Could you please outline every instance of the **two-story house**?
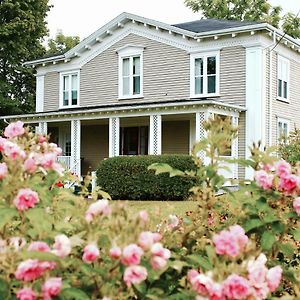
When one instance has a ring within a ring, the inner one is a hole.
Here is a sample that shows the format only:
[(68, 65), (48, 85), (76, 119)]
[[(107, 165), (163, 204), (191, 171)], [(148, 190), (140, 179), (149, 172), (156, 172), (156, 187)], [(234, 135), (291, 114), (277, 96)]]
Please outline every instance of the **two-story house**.
[[(226, 155), (233, 157), (247, 157), (248, 153), (247, 146), (259, 140), (265, 145), (275, 144), (280, 134), (286, 133), (295, 125), (300, 126), (300, 43), (277, 29), (265, 23), (231, 21), (210, 19), (171, 25), (127, 13), (123, 13), (92, 34), (71, 50), (62, 55), (34, 60), (26, 63), (30, 67), (35, 67), (37, 71), (36, 80), (37, 85), (36, 110), (34, 114), (5, 117), (11, 121), (19, 119), (26, 123), (35, 124), (41, 133), (51, 134), (51, 139), (63, 148), (63, 156), (59, 159), (68, 165), (70, 169), (78, 174), (86, 174), (89, 169), (94, 170), (102, 159), (119, 155), (160, 154), (188, 154), (195, 142), (205, 135), (202, 125), (203, 120), (214, 114), (232, 117), (232, 123), (240, 126), (239, 135)], [(243, 178), (251, 175), (248, 170), (233, 164), (229, 176), (235, 178)]]

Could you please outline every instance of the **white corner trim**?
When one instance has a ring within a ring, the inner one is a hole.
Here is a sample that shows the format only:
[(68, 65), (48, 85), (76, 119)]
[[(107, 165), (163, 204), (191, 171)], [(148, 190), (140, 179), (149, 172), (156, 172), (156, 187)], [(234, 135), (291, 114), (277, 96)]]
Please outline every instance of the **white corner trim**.
[(43, 75), (41, 76), (36, 76), (36, 112), (43, 112), (44, 110), (44, 86), (45, 76)]

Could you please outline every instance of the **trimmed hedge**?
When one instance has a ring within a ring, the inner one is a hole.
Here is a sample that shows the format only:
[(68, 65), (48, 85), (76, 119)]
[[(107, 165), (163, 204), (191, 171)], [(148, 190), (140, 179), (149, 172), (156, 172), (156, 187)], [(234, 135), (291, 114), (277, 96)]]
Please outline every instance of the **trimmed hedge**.
[(101, 161), (97, 171), (97, 185), (110, 194), (113, 199), (130, 200), (183, 200), (187, 198), (189, 194), (189, 189), (195, 185), (195, 179), (179, 177), (178, 176), (170, 178), (168, 173), (155, 175), (154, 171), (146, 169), (153, 163), (166, 163), (173, 167), (182, 171), (189, 170), (197, 170), (191, 157), (187, 155), (161, 155), (159, 156), (123, 156), (111, 158)]

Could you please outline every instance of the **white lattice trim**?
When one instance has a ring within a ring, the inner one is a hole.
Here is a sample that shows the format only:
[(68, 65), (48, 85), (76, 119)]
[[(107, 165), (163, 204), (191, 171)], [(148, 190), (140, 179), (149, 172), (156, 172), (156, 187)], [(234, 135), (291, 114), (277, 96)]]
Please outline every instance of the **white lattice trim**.
[(81, 157), (80, 159), (81, 153), (81, 128), (81, 124), (80, 120), (72, 120), (71, 123), (71, 172), (75, 173), (76, 175), (80, 177), (81, 175)]
[(120, 136), (120, 119), (117, 117), (111, 117), (113, 118), (109, 118), (109, 157), (112, 157), (119, 156), (120, 152), (119, 146)]
[(149, 154), (154, 155), (160, 155), (161, 153), (161, 136), (162, 132), (161, 127), (161, 115), (151, 115), (150, 118), (150, 137)]

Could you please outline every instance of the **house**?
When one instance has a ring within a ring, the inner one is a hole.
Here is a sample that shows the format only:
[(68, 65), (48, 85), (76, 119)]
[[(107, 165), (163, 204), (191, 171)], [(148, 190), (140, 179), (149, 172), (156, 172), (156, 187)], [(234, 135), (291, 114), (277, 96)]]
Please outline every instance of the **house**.
[[(102, 159), (119, 155), (126, 155), (179, 153), (188, 154), (194, 143), (205, 135), (202, 125), (203, 121), (213, 114), (231, 117), (233, 123), (240, 126), (239, 135), (226, 155), (245, 158), (249, 155), (247, 146), (259, 140), (265, 145), (275, 144), (281, 134), (286, 133), (295, 125), (300, 126), (300, 43), (277, 29), (265, 23), (231, 21), (210, 19), (171, 25), (127, 13), (123, 13), (85, 39), (78, 45), (64, 54), (27, 62), (26, 66), (36, 68), (36, 113), (25, 115), (4, 117), (11, 121), (18, 119), (30, 124), (36, 125), (41, 133), (51, 134), (51, 139), (62, 147), (63, 151), (60, 161), (68, 165), (71, 170), (80, 175), (95, 169)], [(250, 171), (233, 164), (227, 176), (235, 178), (251, 177)]]

